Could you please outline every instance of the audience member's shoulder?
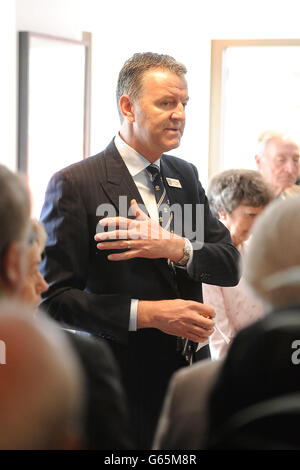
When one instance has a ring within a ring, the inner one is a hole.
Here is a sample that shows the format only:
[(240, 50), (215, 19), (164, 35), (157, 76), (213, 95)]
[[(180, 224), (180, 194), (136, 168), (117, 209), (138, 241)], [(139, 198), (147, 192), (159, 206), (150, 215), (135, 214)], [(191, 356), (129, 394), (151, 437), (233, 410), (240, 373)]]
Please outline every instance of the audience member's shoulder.
[(295, 195), (300, 194), (300, 186), (295, 184), (295, 185), (292, 186), (287, 188), (283, 191), (283, 196), (291, 196)]
[(209, 359), (205, 359), (207, 360), (202, 360), (194, 364), (190, 367), (186, 367), (179, 370), (173, 375), (173, 384), (177, 387), (201, 386), (202, 382), (207, 382), (215, 377), (219, 368), (223, 361), (213, 361)]
[(73, 330), (66, 329), (65, 332), (69, 338), (74, 347), (81, 359), (85, 360), (88, 359), (89, 364), (93, 367), (99, 367), (100, 364), (103, 371), (113, 369), (118, 372), (118, 367), (115, 359), (111, 351), (109, 346), (106, 341), (101, 338), (97, 338), (91, 335), (79, 334)]

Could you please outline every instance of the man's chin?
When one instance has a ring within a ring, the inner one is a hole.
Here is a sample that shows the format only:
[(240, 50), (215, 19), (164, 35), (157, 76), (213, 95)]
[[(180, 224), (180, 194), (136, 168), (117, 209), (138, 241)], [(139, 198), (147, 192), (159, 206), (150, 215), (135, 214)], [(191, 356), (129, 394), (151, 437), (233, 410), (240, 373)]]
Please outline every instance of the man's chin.
[(293, 181), (288, 181), (286, 182), (281, 184), (280, 187), (280, 192), (282, 192), (289, 188), (290, 188), (296, 183)]
[(175, 142), (175, 140), (166, 144), (164, 152), (168, 152), (174, 149), (179, 147), (181, 142), (180, 138), (179, 140), (178, 138)]

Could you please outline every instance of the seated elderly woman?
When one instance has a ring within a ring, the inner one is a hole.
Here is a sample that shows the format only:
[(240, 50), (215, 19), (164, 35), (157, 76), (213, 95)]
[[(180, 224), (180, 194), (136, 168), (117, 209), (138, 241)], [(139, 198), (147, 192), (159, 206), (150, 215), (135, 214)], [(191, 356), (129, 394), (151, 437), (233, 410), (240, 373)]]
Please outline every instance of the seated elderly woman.
[(46, 233), (42, 225), (37, 220), (33, 219), (31, 221), (31, 233), (29, 238), (29, 242), (27, 266), (27, 271), (25, 281), (20, 293), (22, 300), (34, 307), (38, 307), (41, 301), (41, 294), (48, 289), (48, 285), (38, 269), (41, 262), (41, 257), (46, 241)]
[[(244, 243), (247, 239), (252, 225), (255, 219), (273, 198), (272, 190), (259, 173), (251, 170), (237, 169), (231, 169), (220, 173), (213, 178), (208, 189), (208, 197), (211, 209), (215, 216), (221, 220), (230, 232), (233, 243), (243, 255), (244, 249)], [(203, 295), (204, 303), (212, 306), (216, 313), (216, 322), (217, 328), (211, 336), (209, 341), (212, 359), (219, 359), (225, 356), (230, 342), (239, 329), (261, 317), (262, 313), (261, 303), (249, 293), (244, 285), (243, 277), (236, 287), (222, 287), (203, 284)]]
[(300, 448), (300, 439), (298, 429), (300, 414), (300, 385), (299, 352), (300, 326), (300, 254), (299, 243), (300, 221), (300, 195), (272, 203), (255, 223), (247, 251), (244, 257), (244, 279), (264, 304), (266, 315), (258, 321), (241, 330), (234, 339), (218, 375), (209, 400), (209, 415), (210, 427), (207, 448), (258, 448), (263, 449)]

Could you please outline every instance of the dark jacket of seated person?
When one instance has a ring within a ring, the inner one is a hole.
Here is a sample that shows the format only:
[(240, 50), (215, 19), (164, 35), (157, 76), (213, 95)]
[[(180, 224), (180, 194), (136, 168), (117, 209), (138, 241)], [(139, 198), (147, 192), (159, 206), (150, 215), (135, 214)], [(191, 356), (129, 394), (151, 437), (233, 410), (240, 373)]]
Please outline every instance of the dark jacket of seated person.
[[(274, 408), (270, 418), (264, 416), (269, 406), (265, 404), (274, 399), (282, 399), (296, 393), (300, 393), (300, 369), (298, 365), (299, 352), (294, 349), (296, 339), (300, 340), (300, 304), (289, 308), (277, 310), (239, 332), (229, 350), (211, 393), (209, 400), (209, 429), (206, 448), (248, 448), (271, 449), (275, 442), (284, 447), (289, 446), (300, 448), (299, 432), (295, 432), (294, 413), (282, 417), (279, 413), (280, 401), (278, 406)], [(262, 417), (256, 416), (256, 410), (252, 408), (253, 415), (248, 414), (251, 406), (264, 403), (262, 407)], [(241, 412), (250, 417), (248, 426), (241, 417)], [(299, 423), (300, 405), (296, 418)]]
[(86, 444), (85, 448), (89, 450), (105, 450), (112, 449), (119, 450), (134, 449), (129, 423), (129, 418), (127, 410), (127, 400), (121, 382), (120, 373), (116, 362), (111, 352), (109, 347), (104, 340), (76, 333), (71, 330), (66, 331), (82, 364), (85, 375), (86, 383), (87, 405), (84, 429), (86, 433)]

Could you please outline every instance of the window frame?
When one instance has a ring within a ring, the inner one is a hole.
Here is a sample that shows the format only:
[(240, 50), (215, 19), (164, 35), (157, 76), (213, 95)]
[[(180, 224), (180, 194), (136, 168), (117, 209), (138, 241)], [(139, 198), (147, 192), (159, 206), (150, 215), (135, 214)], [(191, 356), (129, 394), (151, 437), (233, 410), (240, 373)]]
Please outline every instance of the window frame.
[(210, 181), (212, 176), (222, 170), (222, 163), (223, 157), (222, 153), (223, 133), (223, 57), (223, 53), (228, 47), (279, 46), (300, 46), (300, 39), (220, 39), (211, 41), (211, 72), (210, 95), (210, 111), (209, 134), (209, 150), (208, 177)]

